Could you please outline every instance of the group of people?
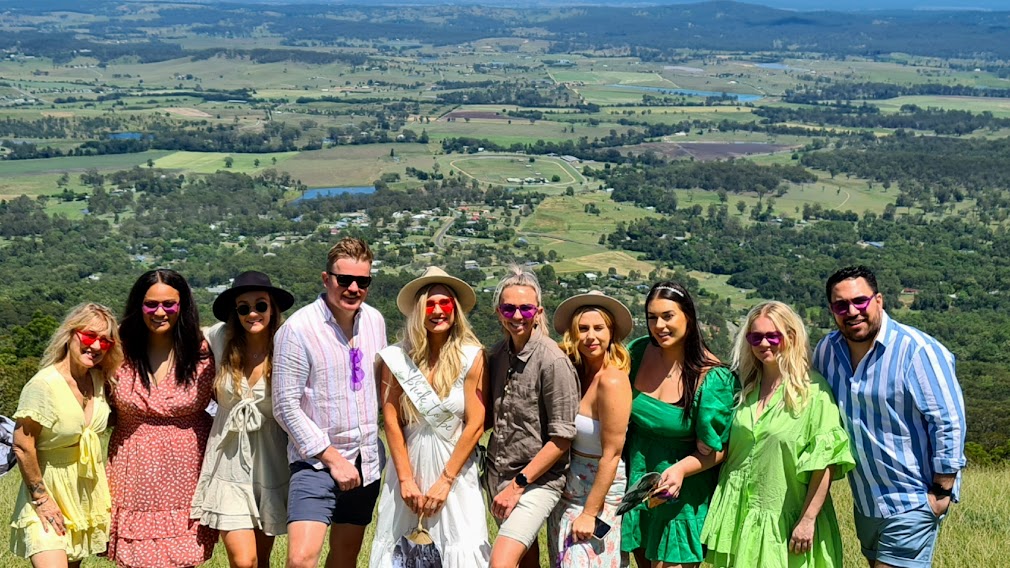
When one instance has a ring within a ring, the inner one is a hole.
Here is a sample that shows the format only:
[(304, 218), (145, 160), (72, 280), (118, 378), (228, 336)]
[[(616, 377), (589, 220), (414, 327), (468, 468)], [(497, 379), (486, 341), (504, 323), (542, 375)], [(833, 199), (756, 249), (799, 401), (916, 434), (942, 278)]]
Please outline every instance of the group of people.
[[(840, 566), (842, 546), (829, 491), (832, 480), (848, 476), (853, 491), (857, 535), (871, 566), (929, 567), (940, 521), (957, 498), (965, 435), (963, 403), (951, 353), (931, 337), (889, 318), (872, 272), (860, 266), (840, 270), (826, 281), (827, 304), (838, 327), (811, 352), (803, 322), (788, 305), (772, 301), (755, 305), (738, 331), (729, 365), (719, 360), (705, 345), (694, 301), (686, 289), (674, 282), (657, 282), (645, 298), (648, 335), (625, 343), (634, 328), (631, 311), (617, 299), (593, 291), (562, 301), (549, 323), (536, 275), (512, 266), (494, 291), (494, 308), (504, 334), (495, 346), (483, 347), (466, 319), (478, 300), (471, 286), (433, 266), (401, 289), (395, 302), (407, 320), (394, 345), (388, 345), (384, 317), (365, 302), (372, 279), (372, 254), (364, 240), (347, 237), (332, 247), (321, 275), (324, 292), (281, 322), (296, 300), (259, 271), (240, 274), (212, 306), (219, 323), (202, 331), (191, 291), (181, 275), (165, 268), (145, 273), (133, 286), (119, 322), (107, 307), (87, 303), (72, 309), (51, 340), (39, 371), (24, 388), (17, 408), (14, 444), (23, 481), (13, 516), (11, 548), (37, 567), (76, 566), (87, 556), (104, 554), (121, 566), (143, 568), (186, 567), (207, 561), (220, 534), (232, 567), (268, 566), (275, 535), (288, 534), (287, 567), (317, 566), (328, 534), (327, 567), (354, 566), (377, 501), (378, 517), (370, 558), (372, 568), (402, 566), (405, 536), (420, 527), (428, 532), (444, 567), (539, 567), (538, 535), (546, 522), (551, 566), (580, 567), (654, 566), (823, 567)], [(640, 503), (623, 504), (625, 492), (651, 482)], [(107, 470), (99, 435), (113, 425)], [(498, 526), (497, 538), (488, 540), (487, 511)], [(478, 442), (487, 429), (493, 430), (485, 452)], [(392, 465), (380, 437), (380, 419)]]

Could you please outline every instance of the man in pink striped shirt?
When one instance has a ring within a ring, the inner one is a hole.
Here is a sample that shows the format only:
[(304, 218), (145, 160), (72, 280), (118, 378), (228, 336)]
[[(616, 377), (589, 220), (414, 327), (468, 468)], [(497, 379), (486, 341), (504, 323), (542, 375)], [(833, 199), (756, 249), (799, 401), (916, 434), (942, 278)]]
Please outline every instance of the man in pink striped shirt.
[(288, 568), (317, 567), (328, 526), (331, 544), (326, 566), (354, 566), (379, 492), (379, 481), (385, 456), (378, 434), (378, 405), (373, 363), (377, 352), (386, 346), (385, 320), (377, 310), (364, 303), (371, 280), (372, 253), (363, 240), (346, 236), (330, 250), (322, 279), (325, 290), (316, 301), (296, 311), (281, 327), (275, 336), (272, 375), (272, 390), (275, 419), (289, 435), (288, 455), (291, 471), (288, 510)]

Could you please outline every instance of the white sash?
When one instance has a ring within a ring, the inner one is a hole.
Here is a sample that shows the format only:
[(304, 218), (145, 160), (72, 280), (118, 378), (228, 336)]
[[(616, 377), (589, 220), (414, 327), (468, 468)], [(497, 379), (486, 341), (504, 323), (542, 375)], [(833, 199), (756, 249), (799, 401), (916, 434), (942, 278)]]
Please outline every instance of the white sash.
[[(407, 396), (424, 419), (440, 437), (453, 444), (458, 441), (457, 428), (461, 421), (451, 410), (447, 409), (424, 375), (402, 349), (399, 345), (392, 345), (381, 350), (379, 354)], [(481, 347), (468, 345), (463, 347), (463, 369), (453, 388), (464, 380)]]

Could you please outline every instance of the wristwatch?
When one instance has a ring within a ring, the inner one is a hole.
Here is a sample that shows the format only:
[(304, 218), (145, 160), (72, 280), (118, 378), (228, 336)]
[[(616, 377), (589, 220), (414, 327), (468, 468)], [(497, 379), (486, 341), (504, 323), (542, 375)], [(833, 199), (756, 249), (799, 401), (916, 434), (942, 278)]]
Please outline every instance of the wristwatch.
[(941, 484), (936, 482), (932, 482), (927, 492), (932, 494), (939, 499), (947, 498), (952, 497), (953, 492), (952, 489), (947, 489), (943, 488)]
[(514, 479), (515, 483), (521, 488), (525, 488), (530, 484), (527, 478), (524, 474), (520, 472)]

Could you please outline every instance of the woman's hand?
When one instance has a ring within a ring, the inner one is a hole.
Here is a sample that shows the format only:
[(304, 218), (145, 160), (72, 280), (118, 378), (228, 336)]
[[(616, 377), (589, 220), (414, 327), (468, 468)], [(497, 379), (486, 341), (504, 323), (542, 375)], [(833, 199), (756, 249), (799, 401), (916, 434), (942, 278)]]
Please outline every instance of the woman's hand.
[(492, 502), (492, 513), (495, 518), (502, 520), (507, 518), (515, 507), (523, 493), (523, 488), (519, 487), (514, 480), (499, 493), (494, 498)]
[(702, 456), (707, 456), (715, 450), (709, 446), (699, 439), (696, 442), (696, 449), (698, 453)]
[(572, 538), (574, 542), (579, 542), (589, 540), (594, 534), (596, 523), (596, 517), (583, 512), (575, 519), (572, 525)]
[(415, 515), (421, 515), (424, 501), (424, 497), (416, 483), (413, 479), (400, 482), (400, 491), (402, 500)]
[(659, 492), (657, 496), (663, 498), (674, 499), (678, 498), (684, 481), (684, 475), (677, 463), (669, 467), (663, 472), (658, 486), (664, 488), (664, 491)]
[(795, 554), (804, 554), (808, 552), (812, 549), (812, 543), (814, 534), (815, 520), (807, 517), (801, 517), (794, 528), (789, 543), (789, 551)]
[(66, 533), (64, 518), (60, 509), (51, 496), (45, 498), (44, 502), (35, 508), (35, 510), (41, 520), (44, 531), (49, 533), (49, 526), (53, 529), (57, 535), (62, 536)]
[(452, 485), (451, 481), (443, 474), (436, 481), (428, 490), (423, 499), (422, 510), (424, 516), (431, 518), (439, 512), (444, 505)]

